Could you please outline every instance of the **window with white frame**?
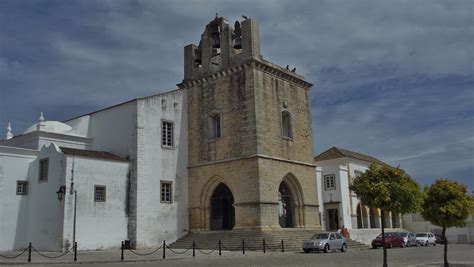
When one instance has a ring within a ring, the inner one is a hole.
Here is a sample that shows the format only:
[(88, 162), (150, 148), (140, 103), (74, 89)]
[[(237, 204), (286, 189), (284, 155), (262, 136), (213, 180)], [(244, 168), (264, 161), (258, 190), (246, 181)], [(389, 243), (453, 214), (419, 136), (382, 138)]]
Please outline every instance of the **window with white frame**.
[(336, 188), (335, 177), (332, 173), (331, 175), (326, 175), (324, 176), (325, 186), (325, 190), (335, 190)]
[(94, 190), (94, 201), (97, 202), (105, 202), (106, 200), (106, 186), (102, 185), (95, 185)]
[(161, 181), (161, 202), (164, 203), (172, 203), (172, 182), (170, 181)]
[(173, 128), (173, 122), (167, 121), (162, 121), (162, 146), (165, 147), (173, 147), (174, 143)]
[(28, 181), (22, 181), (18, 180), (17, 183), (16, 194), (19, 195), (27, 195), (28, 193)]
[(293, 138), (292, 127), (291, 114), (289, 111), (285, 110), (283, 110), (281, 114), (282, 126), (282, 137), (291, 139)]
[(39, 163), (40, 166), (38, 167), (40, 168), (39, 173), (39, 181), (42, 182), (46, 181), (48, 180), (48, 176), (49, 160), (48, 158), (44, 158), (46, 159), (41, 159)]
[(210, 139), (214, 139), (219, 138), (222, 136), (222, 130), (221, 126), (222, 124), (221, 115), (218, 113), (217, 113), (210, 116), (209, 135)]

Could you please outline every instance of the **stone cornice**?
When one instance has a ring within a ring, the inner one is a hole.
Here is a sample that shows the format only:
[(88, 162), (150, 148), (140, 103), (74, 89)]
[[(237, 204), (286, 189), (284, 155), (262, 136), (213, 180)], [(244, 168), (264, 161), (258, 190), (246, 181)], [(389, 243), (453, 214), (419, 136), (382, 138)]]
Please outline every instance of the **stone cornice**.
[(190, 88), (203, 83), (214, 80), (218, 78), (227, 76), (233, 73), (241, 71), (250, 68), (255, 68), (265, 72), (272, 75), (282, 78), (300, 86), (308, 90), (314, 85), (304, 80), (304, 77), (264, 60), (256, 58), (250, 58), (240, 65), (219, 71), (207, 76), (198, 78), (191, 80), (184, 80), (180, 83), (176, 85), (180, 88)]
[(198, 167), (209, 165), (218, 164), (234, 161), (251, 159), (256, 158), (266, 159), (279, 161), (289, 163), (301, 165), (313, 168), (316, 168), (316, 165), (305, 162), (298, 161), (285, 159), (281, 158), (268, 156), (260, 154), (255, 154), (251, 155), (242, 157), (219, 160), (202, 163), (194, 164), (192, 165), (188, 165), (188, 169)]

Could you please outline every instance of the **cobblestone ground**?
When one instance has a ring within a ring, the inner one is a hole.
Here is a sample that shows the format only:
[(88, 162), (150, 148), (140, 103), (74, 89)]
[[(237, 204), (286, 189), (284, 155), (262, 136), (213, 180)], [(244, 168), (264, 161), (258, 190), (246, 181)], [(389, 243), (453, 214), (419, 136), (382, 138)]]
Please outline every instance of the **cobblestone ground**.
[[(39, 266), (69, 266), (79, 264), (83, 266), (105, 266), (109, 267), (116, 266), (232, 266), (346, 266), (354, 267), (359, 266), (382, 266), (382, 249), (370, 250), (350, 250), (346, 253), (334, 252), (326, 254), (322, 253), (313, 253), (307, 254), (299, 252), (272, 252), (264, 254), (260, 252), (248, 252), (244, 255), (240, 252), (233, 252), (223, 251), (220, 257), (217, 251), (207, 254), (211, 251), (196, 252), (196, 258), (192, 257), (191, 251), (179, 255), (170, 251), (166, 251), (166, 259), (162, 259), (162, 250), (148, 256), (138, 256), (126, 250), (125, 254), (125, 262), (120, 262), (120, 251), (87, 251), (78, 253), (78, 262), (73, 264), (71, 255), (56, 259), (45, 258), (36, 253), (32, 253), (32, 263), (26, 264), (26, 254), (16, 259), (10, 259), (0, 258), (0, 266), (26, 266), (30, 265)], [(443, 254), (443, 247), (439, 245), (435, 247), (427, 247), (397, 248), (388, 250), (389, 266), (441, 266)], [(454, 244), (449, 246), (448, 253), (451, 266), (474, 266), (474, 245), (458, 245)], [(47, 256), (54, 256), (58, 253), (42, 253)], [(143, 254), (153, 251), (137, 251)], [(177, 250), (178, 253), (185, 252), (182, 250)]]

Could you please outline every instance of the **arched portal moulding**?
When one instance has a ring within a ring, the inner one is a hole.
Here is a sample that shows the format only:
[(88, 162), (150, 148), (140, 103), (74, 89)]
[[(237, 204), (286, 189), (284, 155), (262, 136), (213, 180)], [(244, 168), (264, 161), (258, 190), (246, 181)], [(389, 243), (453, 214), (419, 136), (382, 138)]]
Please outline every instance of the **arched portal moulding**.
[(279, 186), (283, 181), (287, 186), (291, 193), (294, 206), (294, 227), (304, 227), (305, 223), (304, 210), (304, 202), (301, 185), (295, 175), (290, 172), (285, 175), (278, 185), (275, 197), (278, 198), (278, 190)]
[(212, 195), (217, 187), (221, 183), (225, 185), (229, 188), (233, 195), (235, 200), (236, 196), (233, 189), (233, 184), (226, 180), (222, 176), (214, 175), (203, 185), (202, 190), (200, 196), (199, 206), (200, 210), (200, 219), (201, 229), (206, 230), (210, 230), (210, 220), (209, 222), (210, 214), (210, 207), (211, 203), (210, 203)]

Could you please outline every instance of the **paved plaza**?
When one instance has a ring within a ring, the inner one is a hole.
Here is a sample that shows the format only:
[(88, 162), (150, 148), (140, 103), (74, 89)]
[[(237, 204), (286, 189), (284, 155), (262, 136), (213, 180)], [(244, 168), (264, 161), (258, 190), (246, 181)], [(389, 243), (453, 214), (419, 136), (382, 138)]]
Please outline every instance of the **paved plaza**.
[[(207, 254), (211, 251), (196, 251), (196, 257), (192, 258), (192, 251), (188, 251), (182, 254), (178, 254), (166, 250), (166, 259), (162, 259), (162, 249), (148, 256), (140, 256), (125, 250), (125, 260), (120, 262), (120, 250), (96, 251), (78, 251), (78, 261), (74, 264), (72, 254), (57, 259), (45, 258), (36, 253), (32, 253), (32, 263), (27, 263), (27, 253), (15, 259), (0, 258), (0, 266), (26, 266), (30, 265), (37, 266), (70, 266), (78, 264), (82, 266), (159, 266), (276, 266), (348, 266), (352, 267), (359, 266), (381, 266), (382, 258), (382, 249), (367, 249), (365, 250), (350, 250), (346, 253), (334, 252), (326, 254), (322, 253), (313, 253), (307, 254), (300, 252), (266, 252), (268, 253), (246, 251), (245, 255), (240, 252), (223, 251), (220, 257), (217, 251)], [(389, 266), (441, 266), (443, 255), (443, 247), (439, 245), (435, 247), (417, 247), (388, 249)], [(474, 266), (474, 245), (465, 245), (451, 244), (449, 248), (449, 259), (453, 266)], [(152, 252), (152, 250), (142, 251), (136, 251), (143, 254)], [(54, 256), (58, 253), (46, 253), (47, 256)], [(184, 250), (177, 250), (178, 253), (184, 252)], [(14, 255), (13, 252), (7, 255)]]

